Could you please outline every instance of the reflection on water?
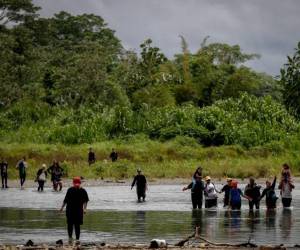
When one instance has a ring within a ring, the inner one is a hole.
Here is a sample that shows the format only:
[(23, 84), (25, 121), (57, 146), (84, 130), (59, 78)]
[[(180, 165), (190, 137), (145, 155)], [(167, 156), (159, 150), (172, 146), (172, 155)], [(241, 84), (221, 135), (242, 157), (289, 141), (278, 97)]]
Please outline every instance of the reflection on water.
[[(246, 211), (215, 211), (195, 210), (190, 212), (162, 211), (130, 211), (126, 212), (106, 211), (91, 211), (86, 215), (83, 227), (82, 241), (101, 241), (127, 243), (147, 243), (153, 238), (160, 238), (165, 239), (170, 243), (174, 243), (194, 232), (196, 226), (200, 226), (200, 234), (208, 239), (218, 242), (234, 242), (238, 243), (247, 242), (250, 237), (253, 242), (261, 244), (266, 243), (278, 244), (283, 243), (291, 245), (299, 243), (299, 233), (300, 223), (293, 210), (279, 210), (277, 212), (256, 211), (252, 212)], [(65, 220), (65, 215), (52, 210), (26, 210), (1, 208), (0, 211), (0, 243), (24, 243), (25, 240), (32, 239), (37, 242), (52, 242), (61, 238), (66, 239)]]
[[(231, 211), (223, 209), (221, 203), (217, 210), (191, 210), (190, 194), (180, 192), (181, 186), (175, 185), (151, 186), (147, 198), (147, 203), (136, 203), (136, 192), (130, 192), (130, 188), (120, 186), (110, 187), (87, 188), (91, 201), (88, 212), (85, 217), (82, 235), (82, 241), (103, 241), (117, 243), (147, 243), (154, 238), (166, 239), (170, 243), (175, 243), (194, 232), (196, 226), (200, 227), (200, 235), (215, 242), (229, 242), (240, 243), (247, 242), (249, 238), (259, 244), (279, 244), (283, 243), (289, 245), (299, 244), (300, 222), (300, 203), (299, 190), (294, 190), (293, 209), (283, 209), (278, 202), (279, 208), (273, 211), (267, 211), (262, 202), (260, 211), (249, 211), (246, 200), (242, 206), (242, 211)], [(0, 243), (23, 243), (29, 239), (39, 242), (54, 242), (58, 239), (67, 239), (65, 215), (57, 212), (65, 193), (54, 193), (49, 190), (42, 194), (35, 192), (29, 189), (22, 191), (15, 189), (10, 189), (6, 191), (0, 191)]]

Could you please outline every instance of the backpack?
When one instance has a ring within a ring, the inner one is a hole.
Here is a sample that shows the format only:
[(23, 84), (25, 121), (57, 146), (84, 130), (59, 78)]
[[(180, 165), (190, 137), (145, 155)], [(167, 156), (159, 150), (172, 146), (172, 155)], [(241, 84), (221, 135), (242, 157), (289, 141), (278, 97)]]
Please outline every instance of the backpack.
[(232, 204), (237, 204), (241, 202), (241, 200), (240, 193), (238, 189), (231, 189), (230, 192), (230, 200)]

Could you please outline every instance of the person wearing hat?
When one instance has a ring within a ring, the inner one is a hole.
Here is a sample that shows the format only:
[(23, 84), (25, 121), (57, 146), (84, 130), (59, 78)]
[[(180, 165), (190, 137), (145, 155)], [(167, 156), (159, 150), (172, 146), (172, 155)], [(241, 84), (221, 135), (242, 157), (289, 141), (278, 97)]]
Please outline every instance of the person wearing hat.
[(211, 180), (210, 176), (206, 176), (205, 179), (206, 183), (204, 188), (205, 202), (205, 208), (217, 207), (217, 198), (218, 198), (215, 186), (211, 181)]
[(224, 197), (223, 201), (224, 203), (223, 207), (225, 207), (229, 206), (229, 196), (231, 188), (231, 184), (232, 180), (231, 178), (227, 178), (227, 184), (224, 185), (220, 191), (220, 192), (217, 193), (223, 193), (224, 191)]
[(60, 211), (62, 212), (65, 206), (67, 206), (66, 209), (67, 225), (69, 240), (70, 244), (71, 243), (73, 239), (72, 237), (73, 233), (73, 228), (75, 228), (75, 230), (76, 240), (79, 241), (80, 235), (80, 227), (83, 223), (83, 215), (86, 211), (87, 205), (89, 198), (87, 193), (85, 189), (81, 187), (81, 178), (79, 177), (74, 177), (73, 180), (73, 186), (68, 189), (61, 208)]
[(136, 188), (137, 196), (139, 203), (141, 200), (142, 197), (143, 201), (145, 201), (147, 185), (147, 181), (145, 176), (141, 174), (141, 169), (137, 169), (137, 174), (134, 178), (134, 179), (131, 185), (131, 191), (136, 183)]
[(46, 164), (42, 164), (42, 168), (41, 168), (37, 171), (36, 180), (38, 183), (38, 191), (41, 191), (42, 192), (44, 187), (44, 183), (46, 182), (47, 175), (47, 171), (46, 167), (47, 168)]

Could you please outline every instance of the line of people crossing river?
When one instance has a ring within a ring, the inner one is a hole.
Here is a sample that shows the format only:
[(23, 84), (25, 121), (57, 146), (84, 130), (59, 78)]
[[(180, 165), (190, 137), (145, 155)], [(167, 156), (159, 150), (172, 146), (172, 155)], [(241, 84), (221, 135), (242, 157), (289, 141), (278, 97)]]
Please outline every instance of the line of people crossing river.
[[(193, 209), (202, 208), (203, 200), (203, 195), (205, 202), (205, 208), (217, 207), (218, 193), (224, 193), (223, 206), (236, 210), (241, 209), (242, 197), (248, 200), (250, 211), (254, 208), (259, 209), (261, 200), (265, 197), (267, 209), (275, 209), (277, 200), (278, 198), (275, 191), (277, 178), (276, 175), (271, 183), (268, 179), (266, 182), (266, 186), (261, 193), (261, 186), (256, 184), (254, 178), (250, 177), (249, 182), (246, 186), (244, 192), (238, 187), (238, 181), (231, 178), (227, 178), (227, 184), (224, 185), (221, 190), (218, 190), (212, 181), (210, 176), (206, 176), (202, 181), (202, 168), (198, 167), (192, 178), (192, 182), (187, 186), (183, 188), (183, 191), (191, 189), (191, 197)], [(292, 180), (291, 171), (289, 165), (285, 163), (282, 167), (281, 176), (278, 188), (280, 191), (281, 199), (283, 207), (287, 208), (291, 206), (292, 198), (292, 191), (295, 187)]]
[[(217, 208), (218, 204), (218, 194), (224, 193), (223, 206), (233, 210), (241, 210), (242, 199), (248, 200), (249, 210), (259, 209), (261, 200), (265, 197), (266, 207), (268, 210), (275, 209), (278, 198), (276, 191), (276, 184), (277, 180), (276, 175), (272, 181), (267, 180), (264, 188), (256, 183), (254, 178), (250, 177), (249, 182), (242, 191), (237, 180), (231, 178), (227, 178), (227, 182), (219, 191), (216, 187), (210, 176), (203, 176), (202, 168), (198, 167), (193, 175), (190, 183), (181, 190), (191, 190), (191, 198), (193, 209), (201, 209), (204, 203), (204, 208)], [(60, 210), (61, 212), (66, 205), (66, 211), (68, 235), (72, 240), (73, 228), (75, 228), (76, 239), (79, 240), (80, 234), (80, 226), (83, 222), (83, 216), (86, 211), (87, 205), (89, 198), (85, 189), (81, 187), (81, 183), (82, 177), (73, 177), (73, 186), (68, 189)], [(54, 161), (48, 168), (45, 164), (37, 171), (36, 180), (38, 184), (38, 191), (42, 192), (48, 175), (50, 175), (53, 188), (54, 191), (61, 191), (63, 186), (62, 180), (63, 174), (63, 170), (57, 161)], [(290, 168), (288, 164), (283, 164), (280, 177), (278, 181), (282, 204), (286, 208), (291, 207), (292, 197), (292, 192), (295, 187), (294, 185)], [(131, 184), (131, 189), (136, 186), (137, 199), (140, 203), (146, 200), (147, 183), (147, 179), (142, 173), (141, 169), (137, 169), (137, 174), (134, 178)], [(17, 163), (16, 167), (19, 172), (21, 190), (23, 188), (26, 178), (27, 163), (25, 157)], [(2, 188), (8, 188), (7, 181), (7, 174), (8, 164), (3, 159), (0, 163), (2, 182)]]

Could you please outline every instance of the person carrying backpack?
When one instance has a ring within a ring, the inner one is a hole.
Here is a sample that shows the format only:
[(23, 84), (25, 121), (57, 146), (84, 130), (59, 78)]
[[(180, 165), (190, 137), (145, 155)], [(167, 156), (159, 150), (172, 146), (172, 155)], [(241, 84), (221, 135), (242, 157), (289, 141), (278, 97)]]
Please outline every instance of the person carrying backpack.
[(38, 187), (38, 191), (41, 191), (42, 192), (44, 188), (44, 185), (46, 181), (47, 176), (47, 172), (46, 168), (47, 168), (46, 164), (44, 164), (43, 163), (42, 168), (39, 169), (37, 173), (36, 180), (37, 181), (39, 186)]

